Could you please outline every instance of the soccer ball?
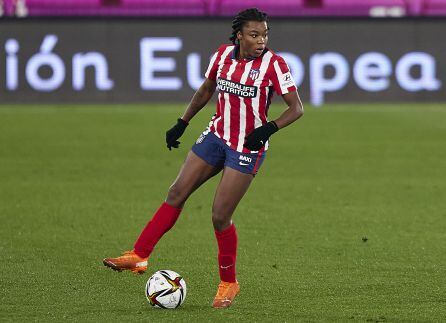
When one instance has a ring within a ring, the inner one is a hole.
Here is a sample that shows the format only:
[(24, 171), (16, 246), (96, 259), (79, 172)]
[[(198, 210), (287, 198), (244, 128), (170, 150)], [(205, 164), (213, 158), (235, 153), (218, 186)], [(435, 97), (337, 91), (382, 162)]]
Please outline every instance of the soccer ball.
[(176, 272), (169, 270), (159, 270), (152, 275), (146, 283), (145, 294), (147, 299), (151, 305), (158, 308), (169, 309), (177, 308), (184, 302), (186, 295), (186, 284), (183, 278)]

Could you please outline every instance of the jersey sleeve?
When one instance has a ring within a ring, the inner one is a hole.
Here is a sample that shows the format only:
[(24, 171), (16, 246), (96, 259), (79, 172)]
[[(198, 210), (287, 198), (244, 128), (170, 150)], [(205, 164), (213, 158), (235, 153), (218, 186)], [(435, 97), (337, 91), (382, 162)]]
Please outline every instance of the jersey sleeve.
[(216, 81), (216, 79), (218, 68), (217, 56), (219, 56), (219, 51), (221, 50), (217, 50), (211, 58), (210, 61), (207, 71), (205, 73), (205, 77), (210, 79), (214, 81)]
[(288, 66), (283, 58), (279, 56), (273, 63), (270, 67), (270, 79), (272, 83), (274, 91), (278, 94), (282, 95), (290, 92), (297, 91), (297, 88)]

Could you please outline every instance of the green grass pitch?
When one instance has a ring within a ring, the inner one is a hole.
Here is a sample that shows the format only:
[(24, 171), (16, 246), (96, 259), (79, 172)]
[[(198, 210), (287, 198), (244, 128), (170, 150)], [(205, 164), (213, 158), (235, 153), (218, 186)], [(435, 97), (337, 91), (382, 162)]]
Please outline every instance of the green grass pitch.
[[(216, 247), (211, 221), (211, 205), (218, 178), (211, 180), (190, 198), (176, 226), (159, 243), (150, 261), (149, 272), (141, 276), (114, 272), (102, 266), (102, 258), (116, 255), (129, 248), (151, 215), (163, 200), (191, 145), (206, 125), (214, 110), (213, 104), (200, 113), (187, 130), (179, 150), (169, 151), (164, 146), (164, 134), (184, 109), (184, 105), (74, 106), (0, 106), (0, 284), (0, 321), (63, 321), (242, 321), (246, 322), (345, 321), (371, 322), (444, 321), (446, 316), (446, 105), (395, 105), (327, 105), (320, 109), (307, 108), (303, 119), (273, 136), (269, 153), (255, 181), (234, 215), (239, 235), (238, 276), (242, 292), (228, 310), (215, 310), (210, 307), (218, 282)], [(178, 310), (157, 310), (149, 306), (144, 297), (144, 285), (151, 273), (159, 269), (170, 269), (181, 273), (187, 282), (188, 294), (184, 305)], [(276, 104), (270, 110), (274, 117), (283, 109)]]

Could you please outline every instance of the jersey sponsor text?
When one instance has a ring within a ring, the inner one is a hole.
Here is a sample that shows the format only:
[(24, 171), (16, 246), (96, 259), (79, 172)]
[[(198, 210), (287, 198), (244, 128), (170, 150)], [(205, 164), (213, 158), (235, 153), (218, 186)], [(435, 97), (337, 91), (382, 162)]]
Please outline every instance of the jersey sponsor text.
[(253, 86), (245, 85), (237, 82), (231, 81), (221, 78), (219, 78), (217, 82), (218, 91), (227, 93), (236, 95), (236, 96), (248, 98), (253, 98), (257, 96), (257, 87)]

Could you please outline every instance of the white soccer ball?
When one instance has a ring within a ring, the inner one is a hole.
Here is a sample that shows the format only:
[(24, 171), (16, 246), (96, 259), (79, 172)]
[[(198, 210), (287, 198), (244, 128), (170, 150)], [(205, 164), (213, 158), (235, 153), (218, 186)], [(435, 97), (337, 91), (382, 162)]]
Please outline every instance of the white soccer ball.
[(151, 305), (158, 308), (169, 309), (177, 308), (184, 302), (186, 295), (186, 284), (183, 278), (176, 272), (169, 270), (159, 270), (152, 275), (146, 283), (145, 294), (147, 299)]

